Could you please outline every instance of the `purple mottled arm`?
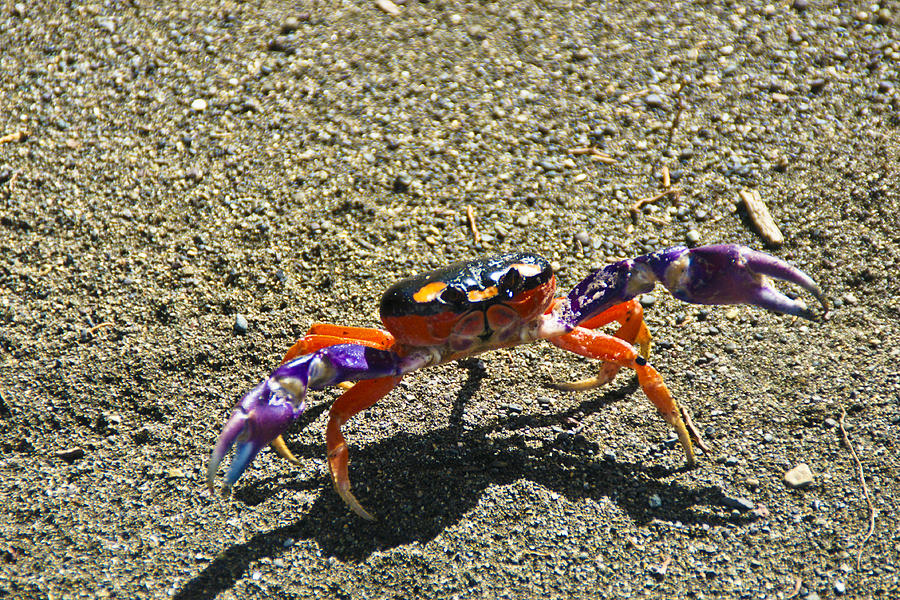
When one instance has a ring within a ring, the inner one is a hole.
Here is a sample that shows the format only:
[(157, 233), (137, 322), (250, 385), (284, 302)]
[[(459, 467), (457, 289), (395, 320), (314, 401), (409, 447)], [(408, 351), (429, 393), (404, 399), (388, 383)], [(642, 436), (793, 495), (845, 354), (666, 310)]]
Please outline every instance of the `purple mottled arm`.
[(567, 327), (571, 328), (614, 305), (651, 291), (657, 282), (662, 283), (677, 298), (686, 302), (701, 304), (750, 304), (778, 312), (813, 320), (817, 317), (803, 302), (789, 298), (775, 288), (769, 278), (787, 281), (796, 284), (810, 293), (821, 303), (826, 314), (828, 309), (826, 297), (810, 277), (795, 267), (773, 256), (738, 245), (724, 244), (694, 248), (672, 247), (647, 255), (618, 262), (596, 271), (576, 286), (558, 309), (559, 320)]
[(207, 471), (207, 482), (212, 490), (216, 473), (222, 460), (232, 446), (236, 446), (234, 457), (225, 479), (223, 494), (227, 492), (259, 452), (263, 448), (288, 429), (291, 424), (299, 418), (306, 408), (305, 397), (307, 390), (320, 389), (334, 385), (340, 382), (400, 375), (420, 367), (427, 357), (416, 355), (402, 358), (392, 352), (354, 344), (342, 344), (324, 348), (310, 354), (301, 356), (280, 366), (265, 380), (255, 387), (240, 400), (222, 431), (211, 455)]

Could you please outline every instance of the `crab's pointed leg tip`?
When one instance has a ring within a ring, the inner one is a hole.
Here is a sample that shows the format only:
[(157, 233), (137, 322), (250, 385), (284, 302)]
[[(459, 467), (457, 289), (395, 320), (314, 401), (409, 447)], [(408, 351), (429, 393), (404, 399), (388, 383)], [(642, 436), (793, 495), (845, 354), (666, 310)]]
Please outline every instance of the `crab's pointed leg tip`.
[(271, 442), (272, 449), (281, 457), (293, 464), (299, 466), (302, 464), (300, 460), (296, 458), (287, 446), (281, 434)]
[(349, 489), (349, 485), (335, 485), (338, 494), (348, 507), (356, 514), (360, 517), (368, 521), (376, 521), (375, 517), (370, 514), (361, 504)]

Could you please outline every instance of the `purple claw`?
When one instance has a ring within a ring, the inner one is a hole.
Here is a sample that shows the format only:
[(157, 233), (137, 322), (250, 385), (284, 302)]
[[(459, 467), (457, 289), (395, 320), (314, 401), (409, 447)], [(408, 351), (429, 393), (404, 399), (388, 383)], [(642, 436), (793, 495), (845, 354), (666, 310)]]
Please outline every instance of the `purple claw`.
[(222, 460), (234, 444), (236, 446), (234, 456), (224, 482), (223, 494), (227, 494), (246, 468), (263, 448), (284, 432), (306, 410), (306, 403), (294, 392), (289, 391), (274, 378), (270, 377), (245, 395), (236, 407), (221, 433), (210, 457), (207, 472), (207, 481), (209, 488), (213, 491), (215, 477)]
[(237, 405), (221, 433), (210, 457), (207, 472), (207, 484), (214, 490), (215, 476), (222, 461), (232, 446), (236, 446), (234, 456), (224, 482), (223, 493), (227, 493), (260, 451), (288, 429), (306, 409), (305, 397), (308, 389), (317, 390), (340, 382), (399, 375), (427, 364), (431, 353), (418, 354), (414, 353), (402, 358), (390, 351), (352, 344), (341, 344), (321, 349), (313, 353), (301, 356), (276, 368), (269, 377), (246, 394)]
[(817, 317), (802, 301), (791, 299), (777, 290), (770, 282), (769, 277), (794, 283), (809, 292), (821, 303), (826, 314), (828, 310), (827, 301), (821, 290), (809, 276), (791, 265), (773, 256), (738, 245), (722, 244), (689, 249), (683, 248), (673, 248), (636, 259), (635, 264), (645, 264), (652, 269), (657, 279), (669, 289), (675, 297), (686, 302), (701, 304), (750, 304), (778, 312), (813, 320)]
[(813, 320), (817, 317), (802, 301), (791, 299), (777, 290), (771, 283), (769, 278), (791, 282), (808, 291), (822, 304), (826, 316), (828, 312), (827, 300), (821, 290), (809, 276), (791, 265), (773, 256), (740, 245), (724, 244), (694, 248), (672, 247), (644, 256), (614, 263), (595, 272), (580, 283), (568, 294), (566, 303), (559, 309), (560, 322), (566, 327), (573, 327), (610, 307), (652, 290), (656, 282), (660, 282), (682, 301), (699, 304), (750, 304), (778, 312)]

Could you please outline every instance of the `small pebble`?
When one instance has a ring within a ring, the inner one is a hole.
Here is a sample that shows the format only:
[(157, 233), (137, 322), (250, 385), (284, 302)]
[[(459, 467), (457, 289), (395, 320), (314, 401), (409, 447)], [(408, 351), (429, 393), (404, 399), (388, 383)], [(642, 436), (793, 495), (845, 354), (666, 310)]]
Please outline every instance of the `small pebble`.
[(808, 465), (804, 463), (800, 463), (796, 466), (784, 474), (784, 480), (787, 485), (793, 488), (800, 488), (807, 487), (813, 483), (813, 475)]
[(197, 112), (201, 112), (207, 109), (208, 105), (207, 101), (202, 98), (196, 98), (191, 103), (191, 109)]
[(843, 295), (842, 298), (843, 302), (847, 304), (852, 306), (856, 306), (859, 302), (855, 295), (849, 292)]
[(76, 446), (66, 449), (57, 451), (55, 455), (70, 464), (84, 457), (85, 453), (82, 447)]
[(659, 495), (653, 493), (648, 499), (648, 505), (652, 508), (659, 508), (662, 504), (662, 500)]
[(404, 193), (408, 192), (413, 181), (409, 175), (405, 174), (399, 174), (395, 179), (393, 183), (393, 192), (398, 193)]
[(245, 335), (248, 331), (248, 323), (245, 317), (241, 314), (237, 314), (235, 318), (234, 325), (234, 333), (238, 335)]
[(846, 587), (843, 581), (839, 580), (835, 580), (833, 587), (836, 594), (843, 595), (846, 591)]
[(581, 247), (588, 248), (592, 246), (592, 241), (590, 236), (588, 232), (582, 229), (573, 236), (574, 240), (583, 246)]
[(755, 506), (754, 502), (746, 498), (740, 497), (732, 497), (726, 496), (721, 500), (724, 506), (744, 512), (752, 510)]
[(695, 229), (690, 229), (685, 235), (685, 239), (687, 243), (692, 245), (696, 244), (700, 241), (701, 237), (699, 232)]
[(664, 97), (658, 94), (652, 93), (647, 95), (644, 99), (645, 105), (650, 108), (665, 108), (665, 102)]

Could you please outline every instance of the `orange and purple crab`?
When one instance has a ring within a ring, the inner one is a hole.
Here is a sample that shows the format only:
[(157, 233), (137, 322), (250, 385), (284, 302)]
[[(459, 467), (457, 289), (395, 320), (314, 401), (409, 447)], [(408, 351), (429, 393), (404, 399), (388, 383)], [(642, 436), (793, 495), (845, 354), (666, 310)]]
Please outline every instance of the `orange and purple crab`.
[[(648, 363), (650, 339), (637, 298), (660, 282), (677, 298), (688, 303), (721, 305), (745, 303), (811, 320), (817, 317), (802, 301), (790, 298), (773, 287), (771, 279), (788, 281), (806, 290), (820, 302), (826, 315), (828, 309), (825, 295), (808, 275), (778, 258), (738, 245), (716, 245), (693, 248), (673, 247), (599, 268), (561, 298), (555, 297), (556, 278), (548, 261), (534, 253), (514, 253), (457, 263), (394, 283), (384, 294), (379, 308), (385, 330), (317, 323), (289, 349), (281, 365), (240, 400), (221, 433), (209, 461), (207, 477), (211, 490), (221, 461), (235, 443), (237, 447), (222, 490), (228, 492), (261, 449), (269, 443), (282, 456), (298, 464), (281, 437), (306, 409), (306, 393), (345, 382), (357, 382), (332, 404), (325, 434), (330, 473), (339, 496), (362, 518), (373, 519), (350, 491), (347, 444), (339, 428), (352, 416), (376, 403), (412, 371), (489, 351), (545, 339), (560, 348), (604, 362), (597, 376), (561, 386), (566, 389), (590, 389), (608, 383), (623, 366), (634, 370), (645, 394), (676, 432), (690, 465), (696, 463), (692, 440), (703, 448), (701, 439), (655, 369)], [(613, 336), (596, 329), (616, 320), (621, 325)]]

